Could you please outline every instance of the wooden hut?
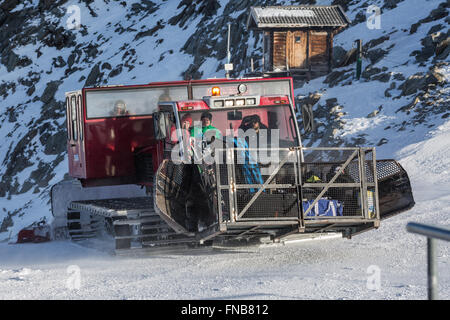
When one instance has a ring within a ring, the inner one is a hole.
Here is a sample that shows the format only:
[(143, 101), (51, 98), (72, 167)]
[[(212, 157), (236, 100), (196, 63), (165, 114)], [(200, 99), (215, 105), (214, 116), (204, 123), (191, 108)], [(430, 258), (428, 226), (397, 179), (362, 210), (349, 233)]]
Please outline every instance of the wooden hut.
[(251, 7), (247, 23), (247, 29), (263, 32), (263, 74), (276, 75), (282, 74), (314, 76), (322, 75), (330, 72), (332, 64), (333, 36), (351, 23), (340, 6), (269, 6), (265, 7)]

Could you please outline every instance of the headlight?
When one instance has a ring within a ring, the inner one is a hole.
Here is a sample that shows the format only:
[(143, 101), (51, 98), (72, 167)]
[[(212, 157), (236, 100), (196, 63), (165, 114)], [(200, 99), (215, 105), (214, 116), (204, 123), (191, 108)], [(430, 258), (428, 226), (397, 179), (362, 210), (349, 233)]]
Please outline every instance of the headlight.
[(234, 106), (234, 100), (225, 100), (225, 105), (226, 107), (230, 107)]
[(247, 98), (246, 100), (246, 104), (249, 105), (256, 105), (256, 99), (254, 98)]
[(215, 100), (214, 103), (214, 107), (218, 107), (217, 108), (225, 106), (224, 105), (224, 101), (222, 100)]

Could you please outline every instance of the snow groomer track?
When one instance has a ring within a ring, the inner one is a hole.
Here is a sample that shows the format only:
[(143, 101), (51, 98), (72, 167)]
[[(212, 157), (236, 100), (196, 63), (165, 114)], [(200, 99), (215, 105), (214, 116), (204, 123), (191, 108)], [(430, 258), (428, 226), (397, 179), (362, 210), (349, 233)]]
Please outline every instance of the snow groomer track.
[(113, 236), (115, 241), (115, 253), (118, 254), (137, 251), (154, 252), (182, 250), (195, 243), (195, 238), (184, 234), (178, 234), (153, 210), (153, 199), (150, 197), (138, 197), (134, 198), (127, 198), (96, 200), (72, 201), (69, 206), (68, 223), (69, 234), (73, 241), (96, 237), (99, 235), (106, 235)]

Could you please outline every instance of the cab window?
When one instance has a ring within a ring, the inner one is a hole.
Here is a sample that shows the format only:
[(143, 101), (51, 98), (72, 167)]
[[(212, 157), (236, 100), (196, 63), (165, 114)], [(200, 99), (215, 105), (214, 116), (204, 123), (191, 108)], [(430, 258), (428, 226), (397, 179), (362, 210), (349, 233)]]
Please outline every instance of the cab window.
[(83, 111), (82, 104), (81, 95), (78, 95), (77, 102), (78, 103), (79, 117), (80, 121), (79, 122), (79, 131), (80, 141), (83, 141)]
[(77, 141), (78, 139), (77, 112), (76, 103), (76, 96), (72, 96), (71, 99), (71, 115), (72, 133), (72, 139), (73, 141)]
[(188, 98), (186, 85), (176, 87), (151, 87), (137, 88), (115, 89), (107, 89), (91, 90), (86, 93), (86, 119), (107, 118), (134, 116), (148, 116), (157, 110), (158, 103), (165, 101), (173, 101), (184, 100)]
[(166, 138), (165, 140), (167, 144), (172, 145), (178, 141), (176, 129), (176, 123), (174, 115), (170, 112), (164, 112), (164, 114), (166, 125)]
[(67, 138), (70, 142), (72, 136), (70, 124), (71, 120), (70, 115), (70, 100), (68, 96), (66, 99), (66, 118), (67, 134)]

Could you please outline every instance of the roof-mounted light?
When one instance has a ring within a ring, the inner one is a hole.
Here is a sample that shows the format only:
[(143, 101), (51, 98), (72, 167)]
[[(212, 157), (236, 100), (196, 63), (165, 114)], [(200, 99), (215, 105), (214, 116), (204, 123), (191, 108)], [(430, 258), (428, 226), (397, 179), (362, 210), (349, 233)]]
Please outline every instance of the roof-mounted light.
[(220, 88), (216, 86), (217, 87), (213, 87), (212, 90), (212, 96), (220, 96)]

